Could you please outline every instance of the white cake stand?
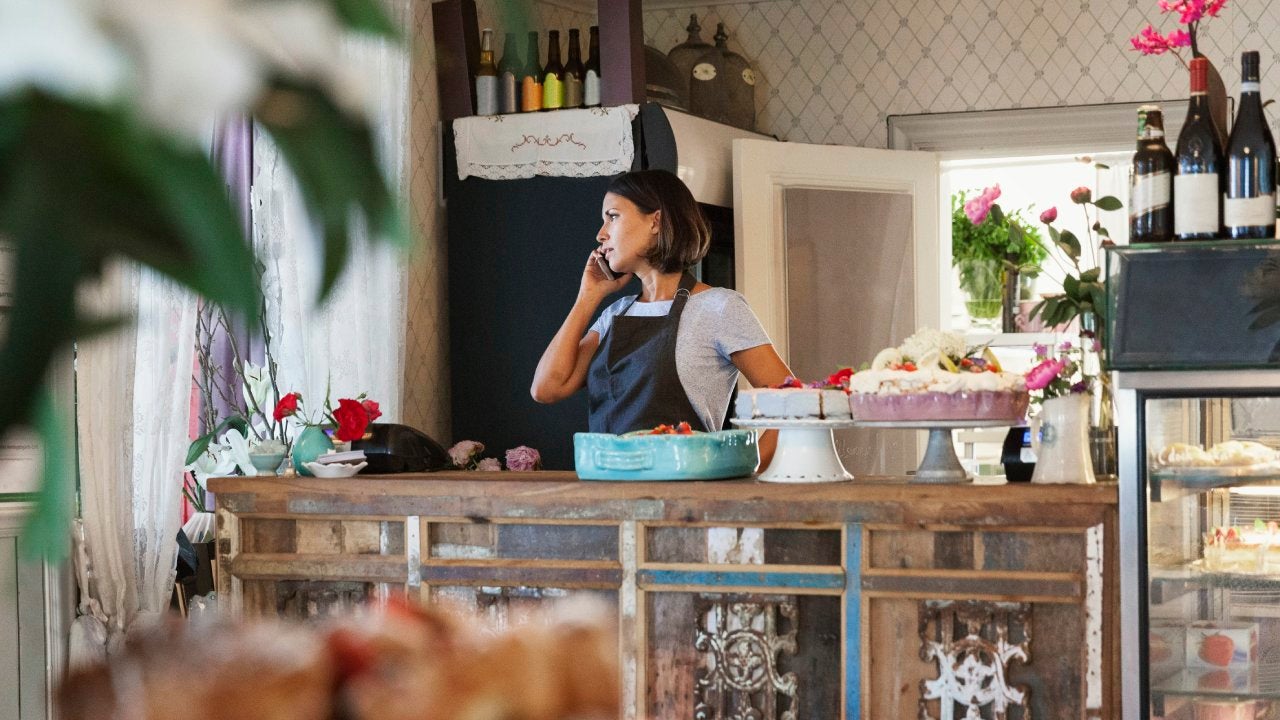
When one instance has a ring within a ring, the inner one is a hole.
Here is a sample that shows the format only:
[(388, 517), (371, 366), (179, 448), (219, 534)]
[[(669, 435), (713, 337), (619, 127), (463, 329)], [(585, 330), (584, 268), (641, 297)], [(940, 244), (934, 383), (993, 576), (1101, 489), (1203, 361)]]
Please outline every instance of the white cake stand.
[(930, 431), (925, 454), (911, 482), (920, 483), (963, 483), (971, 481), (959, 460), (952, 441), (951, 430), (958, 429), (1000, 427), (1012, 427), (1016, 422), (1007, 420), (973, 420), (865, 421), (857, 421), (855, 426), (866, 428), (921, 429)]
[(742, 428), (779, 430), (777, 447), (769, 467), (757, 477), (760, 481), (783, 483), (816, 483), (849, 481), (854, 478), (843, 466), (836, 451), (832, 430), (856, 427), (852, 419), (798, 419), (760, 418), (756, 419), (732, 419), (733, 424)]

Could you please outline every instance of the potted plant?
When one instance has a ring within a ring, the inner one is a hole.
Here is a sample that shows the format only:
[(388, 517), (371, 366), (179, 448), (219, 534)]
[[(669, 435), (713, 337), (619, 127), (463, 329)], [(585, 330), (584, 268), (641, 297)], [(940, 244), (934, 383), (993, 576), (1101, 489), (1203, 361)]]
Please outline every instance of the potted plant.
[(966, 295), (966, 308), (974, 326), (995, 329), (1000, 318), (999, 328), (1005, 332), (1016, 332), (1017, 305), (1023, 294), (1030, 294), (1029, 282), (1020, 290), (1019, 278), (1034, 279), (1048, 253), (1037, 229), (1025, 224), (1021, 209), (1006, 214), (995, 201), (1001, 192), (998, 184), (983, 190), (970, 200), (964, 190), (952, 196), (952, 265), (958, 270), (960, 286)]

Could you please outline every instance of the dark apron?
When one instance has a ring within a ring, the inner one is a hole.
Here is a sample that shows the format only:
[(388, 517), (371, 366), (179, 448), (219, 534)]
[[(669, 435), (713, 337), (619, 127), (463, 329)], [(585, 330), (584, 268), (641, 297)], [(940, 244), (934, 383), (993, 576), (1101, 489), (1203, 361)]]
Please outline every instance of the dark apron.
[(592, 359), (587, 375), (590, 432), (618, 434), (686, 421), (696, 428), (705, 430), (679, 379), (675, 358), (677, 338), (681, 315), (696, 280), (685, 272), (667, 316), (631, 317), (625, 315), (635, 298), (612, 319), (612, 325)]

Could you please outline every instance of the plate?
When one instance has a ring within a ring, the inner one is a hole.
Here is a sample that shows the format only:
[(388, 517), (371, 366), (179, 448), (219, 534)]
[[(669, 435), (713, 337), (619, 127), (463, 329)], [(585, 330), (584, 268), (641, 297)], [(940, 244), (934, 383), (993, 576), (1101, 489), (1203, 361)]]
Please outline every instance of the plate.
[(1232, 466), (1164, 467), (1153, 468), (1151, 475), (1157, 479), (1185, 482), (1201, 482), (1210, 483), (1236, 479), (1275, 479), (1280, 477), (1280, 463), (1270, 462), (1251, 465)]
[(322, 478), (342, 478), (354, 476), (367, 466), (368, 462), (363, 462), (354, 465), (343, 463), (328, 463), (308, 462), (303, 465), (314, 474), (314, 476)]
[(777, 428), (781, 429), (793, 428), (838, 429), (855, 427), (855, 421), (850, 418), (834, 418), (830, 419), (812, 418), (765, 418), (734, 418), (730, 421), (738, 427), (747, 428)]

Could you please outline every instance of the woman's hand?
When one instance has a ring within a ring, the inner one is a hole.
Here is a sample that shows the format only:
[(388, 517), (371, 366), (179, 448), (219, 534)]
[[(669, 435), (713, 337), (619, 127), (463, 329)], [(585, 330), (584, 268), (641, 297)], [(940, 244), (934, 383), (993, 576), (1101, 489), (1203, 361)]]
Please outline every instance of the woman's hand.
[(630, 273), (621, 273), (613, 280), (608, 279), (600, 266), (601, 262), (607, 263), (605, 257), (598, 248), (590, 253), (583, 271), (579, 293), (580, 297), (593, 297), (598, 300), (608, 295), (621, 290), (631, 279)]

